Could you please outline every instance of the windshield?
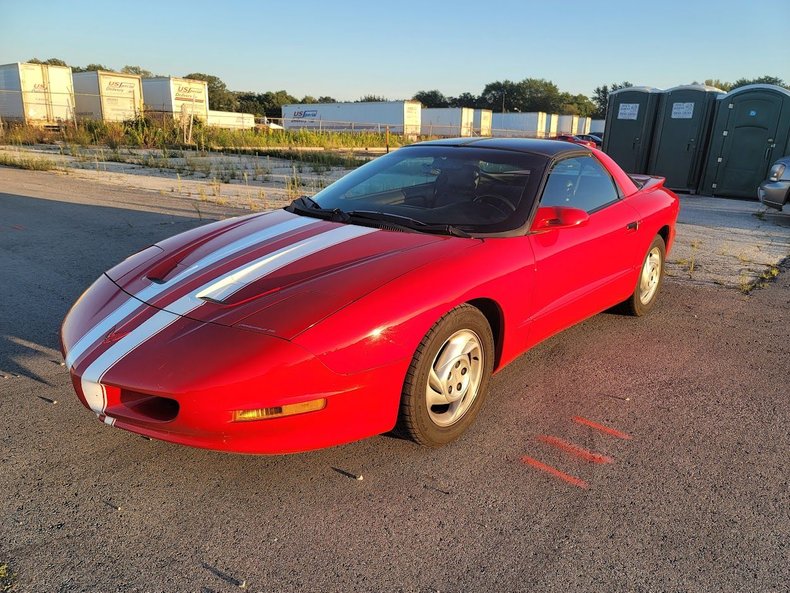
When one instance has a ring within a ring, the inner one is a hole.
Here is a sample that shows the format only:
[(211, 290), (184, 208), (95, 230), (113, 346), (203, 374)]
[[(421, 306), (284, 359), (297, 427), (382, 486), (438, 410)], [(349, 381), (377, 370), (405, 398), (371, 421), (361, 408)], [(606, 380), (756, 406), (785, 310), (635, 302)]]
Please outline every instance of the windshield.
[[(472, 233), (500, 233), (521, 227), (528, 217), (545, 162), (542, 157), (510, 151), (453, 146), (416, 146), (400, 149), (360, 167), (315, 195), (309, 204), (314, 210), (330, 211), (342, 220), (367, 223), (378, 219), (383, 223), (400, 223), (408, 228), (427, 232)], [(292, 206), (299, 214), (310, 214), (310, 208)]]

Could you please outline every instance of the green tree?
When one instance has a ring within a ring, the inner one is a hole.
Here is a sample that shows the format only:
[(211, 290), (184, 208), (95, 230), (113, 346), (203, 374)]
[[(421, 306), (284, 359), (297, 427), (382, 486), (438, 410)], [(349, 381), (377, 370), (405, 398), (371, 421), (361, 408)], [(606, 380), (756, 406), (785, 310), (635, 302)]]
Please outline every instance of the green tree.
[(125, 65), (120, 71), (121, 73), (128, 74), (139, 75), (144, 78), (151, 78), (155, 76), (152, 72), (143, 68), (139, 66), (131, 65)]
[(361, 97), (355, 102), (386, 102), (389, 100), (382, 96), (370, 94)]
[(201, 80), (207, 83), (209, 107), (214, 110), (235, 111), (238, 107), (238, 101), (235, 94), (227, 89), (226, 85), (221, 79), (216, 76), (202, 73), (191, 73), (184, 76), (188, 79)]
[(480, 101), (480, 97), (469, 92), (465, 92), (455, 97), (451, 97), (447, 98), (449, 107), (461, 107), (476, 108)]
[(523, 95), (523, 102), (516, 107), (523, 112), (535, 112), (558, 113), (562, 111), (563, 101), (563, 95), (555, 83), (544, 79), (527, 78), (518, 83), (518, 85)]
[[(732, 89), (732, 83), (723, 81), (719, 79), (706, 79), (704, 82), (705, 85), (721, 89), (721, 90), (728, 91)], [(692, 84), (699, 84), (695, 82)]]
[(446, 97), (438, 90), (432, 90), (428, 91), (418, 91), (412, 98), (419, 101), (427, 108), (440, 108), (449, 106), (449, 103)]
[(509, 80), (488, 83), (481, 94), (480, 99), (480, 106), (484, 108), (490, 109), (495, 112), (510, 112), (518, 110), (520, 111), (525, 101), (524, 90), (519, 84)]
[(592, 117), (596, 110), (596, 105), (587, 96), (582, 94), (572, 95), (569, 93), (561, 93), (561, 106), (559, 110), (559, 114), (570, 115), (577, 115), (583, 117)]
[(27, 63), (42, 64), (60, 66), (68, 66), (68, 64), (63, 60), (56, 58), (50, 58), (46, 60), (41, 60), (35, 57), (27, 61), (29, 62)]
[(86, 65), (82, 71), (102, 71), (115, 72), (115, 70), (104, 65), (100, 64), (91, 63), (91, 64)]
[(318, 103), (337, 103), (338, 101), (334, 98), (330, 96), (320, 96), (317, 100)]
[(606, 113), (609, 93), (624, 88), (633, 87), (633, 84), (627, 81), (623, 81), (622, 83), (612, 83), (610, 87), (606, 85), (594, 88), (594, 93), (591, 98), (595, 108), (591, 115), (595, 119), (603, 119), (606, 117)]
[(282, 106), (288, 104), (294, 104), (299, 103), (298, 99), (289, 94), (284, 90), (273, 92), (258, 93), (250, 92), (239, 92), (234, 94), (238, 102), (238, 107), (241, 112), (247, 113), (251, 113), (257, 116), (265, 116), (271, 118), (278, 118), (282, 117)]
[(768, 84), (782, 86), (789, 89), (782, 79), (778, 77), (767, 75), (751, 79), (741, 78), (735, 81), (731, 86), (729, 90), (752, 84)]

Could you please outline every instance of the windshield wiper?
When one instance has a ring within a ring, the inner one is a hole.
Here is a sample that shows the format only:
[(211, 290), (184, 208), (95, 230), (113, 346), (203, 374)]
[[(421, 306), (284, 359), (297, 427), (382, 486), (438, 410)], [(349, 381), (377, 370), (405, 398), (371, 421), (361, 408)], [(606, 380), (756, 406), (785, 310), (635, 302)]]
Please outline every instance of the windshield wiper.
[(339, 208), (323, 208), (314, 200), (308, 196), (302, 196), (292, 201), (289, 205), (285, 207), (285, 210), (293, 213), (302, 214), (335, 222), (342, 222), (346, 223), (350, 222), (350, 216)]
[(344, 213), (352, 220), (359, 219), (370, 221), (388, 222), (405, 228), (422, 232), (439, 232), (453, 236), (467, 238), (472, 237), (468, 233), (450, 224), (433, 224), (424, 222), (407, 216), (376, 211), (358, 210), (355, 210)]

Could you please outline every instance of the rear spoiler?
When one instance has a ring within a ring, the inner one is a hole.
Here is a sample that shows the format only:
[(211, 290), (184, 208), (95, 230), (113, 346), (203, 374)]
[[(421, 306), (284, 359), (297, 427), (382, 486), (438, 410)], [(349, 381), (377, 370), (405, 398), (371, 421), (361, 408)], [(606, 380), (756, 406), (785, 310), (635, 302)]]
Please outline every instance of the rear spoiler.
[(628, 174), (628, 176), (634, 183), (637, 187), (638, 190), (663, 186), (665, 179), (664, 177), (639, 174)]

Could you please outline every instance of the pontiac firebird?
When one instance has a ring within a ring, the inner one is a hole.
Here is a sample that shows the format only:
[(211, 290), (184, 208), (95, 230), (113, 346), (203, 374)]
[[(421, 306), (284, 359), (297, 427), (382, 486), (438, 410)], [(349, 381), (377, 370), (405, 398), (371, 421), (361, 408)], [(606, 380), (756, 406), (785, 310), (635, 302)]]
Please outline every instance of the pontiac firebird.
[(302, 197), (281, 210), (215, 222), (149, 246), (106, 272), (78, 299), (65, 318), (61, 333), (62, 350), (78, 397), (102, 422), (150, 437), (197, 447), (249, 453), (288, 453), (335, 445), (394, 430), (425, 446), (439, 446), (459, 437), (474, 421), (485, 399), (490, 376), (529, 348), (565, 328), (618, 304), (635, 316), (652, 310), (663, 281), (665, 258), (674, 238), (679, 199), (658, 178), (626, 175), (604, 152), (563, 142), (516, 139), (460, 139), (413, 144), (370, 162), (311, 197)]

